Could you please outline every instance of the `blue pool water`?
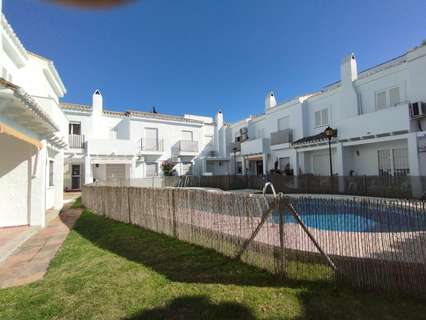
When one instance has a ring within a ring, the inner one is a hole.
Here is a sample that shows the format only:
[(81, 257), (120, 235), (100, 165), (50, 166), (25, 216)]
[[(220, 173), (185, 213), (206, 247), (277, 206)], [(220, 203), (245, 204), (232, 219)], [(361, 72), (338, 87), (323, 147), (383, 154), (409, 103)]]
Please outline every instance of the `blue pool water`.
[[(312, 206), (305, 207), (301, 208), (296, 208), (305, 224), (309, 227), (325, 230), (334, 231), (357, 232), (396, 232), (419, 231), (426, 231), (426, 214), (416, 214), (400, 208), (387, 209), (383, 208), (372, 210), (362, 210), (355, 208), (343, 210), (321, 210)], [(287, 210), (285, 213), (285, 223), (297, 223), (297, 221)], [(274, 223), (279, 223), (279, 213), (277, 209), (273, 214), (272, 218)]]

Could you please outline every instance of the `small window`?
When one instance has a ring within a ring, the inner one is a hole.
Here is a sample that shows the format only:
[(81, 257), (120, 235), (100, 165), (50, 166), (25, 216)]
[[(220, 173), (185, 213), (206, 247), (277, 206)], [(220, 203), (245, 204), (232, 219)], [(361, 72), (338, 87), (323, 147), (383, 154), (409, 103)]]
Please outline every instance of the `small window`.
[(193, 141), (193, 132), (191, 131), (182, 130), (182, 140), (187, 141)]
[(315, 127), (320, 127), (321, 125), (321, 111), (316, 111), (315, 114)]
[(145, 176), (147, 177), (151, 177), (158, 176), (158, 166), (156, 162), (149, 162), (145, 163)]
[(278, 119), (278, 131), (281, 131), (289, 128), (290, 126), (289, 116), (288, 116)]
[(376, 110), (381, 110), (387, 107), (386, 99), (386, 91), (376, 92)]
[(327, 126), (329, 123), (328, 114), (328, 110), (327, 108), (315, 112), (315, 127), (320, 127)]
[(389, 90), (389, 94), (390, 106), (395, 106), (399, 104), (400, 102), (400, 96), (399, 87), (396, 87)]
[(321, 113), (322, 115), (322, 126), (324, 126), (328, 125), (329, 121), (328, 120), (328, 109), (323, 109)]
[(49, 160), (49, 187), (55, 186), (54, 185), (54, 162), (53, 160)]
[(70, 123), (69, 124), (69, 134), (72, 135), (81, 135), (81, 123), (77, 122), (72, 122)]

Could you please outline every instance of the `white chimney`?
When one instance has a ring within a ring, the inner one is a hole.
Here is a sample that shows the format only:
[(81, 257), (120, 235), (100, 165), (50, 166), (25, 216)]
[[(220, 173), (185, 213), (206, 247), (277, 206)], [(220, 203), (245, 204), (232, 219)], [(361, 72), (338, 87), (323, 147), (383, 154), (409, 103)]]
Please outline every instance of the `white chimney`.
[(339, 112), (341, 114), (336, 116), (339, 118), (344, 119), (355, 116), (359, 114), (359, 104), (358, 100), (359, 98), (355, 87), (354, 82), (358, 77), (357, 66), (355, 56), (353, 53), (343, 58), (340, 69), (341, 71), (341, 77), (340, 100), (340, 105)]
[(265, 100), (265, 111), (267, 111), (272, 108), (276, 106), (277, 104), (275, 96), (273, 92), (271, 91), (266, 95)]
[(216, 114), (215, 119), (216, 125), (218, 129), (222, 128), (224, 124), (223, 114), (221, 110), (219, 108), (219, 110)]
[(101, 94), (99, 90), (97, 89), (94, 93), (92, 97), (92, 107), (93, 113), (100, 114), (102, 114), (103, 110), (103, 99)]
[(341, 63), (341, 80), (346, 83), (355, 81), (358, 77), (357, 68), (357, 64), (356, 59), (354, 53), (351, 53), (351, 54), (343, 58), (342, 62)]

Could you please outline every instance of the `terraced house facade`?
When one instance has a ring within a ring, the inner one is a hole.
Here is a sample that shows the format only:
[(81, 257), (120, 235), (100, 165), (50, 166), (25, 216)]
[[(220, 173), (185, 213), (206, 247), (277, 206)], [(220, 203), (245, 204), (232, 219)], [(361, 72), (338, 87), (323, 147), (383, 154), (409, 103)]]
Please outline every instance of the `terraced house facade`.
[(59, 106), (59, 100), (66, 92), (64, 85), (52, 61), (26, 50), (6, 18), (1, 12), (1, 0), (0, 2), (0, 135), (0, 227), (21, 226), (25, 225), (36, 226), (44, 226), (46, 222), (46, 210), (51, 209), (61, 209), (63, 202), (63, 155), (68, 142), (68, 121)]
[(92, 106), (62, 103), (61, 106), (69, 121), (69, 148), (65, 154), (65, 168), (64, 177), (66, 190), (79, 190), (83, 184), (99, 181), (132, 179), (157, 176), (161, 174), (161, 164), (165, 161), (171, 161), (174, 166), (174, 174), (179, 175), (191, 174), (200, 175), (205, 174), (207, 164), (209, 159), (215, 160), (220, 159), (218, 122), (223, 124), (223, 115), (218, 111), (215, 121), (210, 117), (190, 115), (178, 116), (158, 113), (154, 107), (151, 112), (131, 111), (119, 112), (104, 110), (103, 105), (103, 98), (100, 91), (96, 90), (93, 95)]
[(331, 141), (332, 174), (343, 176), (366, 175), (390, 175), (395, 176), (408, 175), (417, 176), (426, 174), (426, 42), (394, 59), (359, 73), (354, 53), (343, 58), (340, 68), (341, 79), (317, 92), (300, 96), (279, 104), (272, 92), (265, 97), (265, 112), (258, 116), (252, 116), (228, 127), (229, 143), (227, 149), (231, 160), (230, 170), (238, 174), (260, 175), (269, 173), (271, 169), (279, 168), (283, 174), (295, 175), (308, 174), (330, 176), (328, 140), (323, 131), (329, 126), (335, 134)]

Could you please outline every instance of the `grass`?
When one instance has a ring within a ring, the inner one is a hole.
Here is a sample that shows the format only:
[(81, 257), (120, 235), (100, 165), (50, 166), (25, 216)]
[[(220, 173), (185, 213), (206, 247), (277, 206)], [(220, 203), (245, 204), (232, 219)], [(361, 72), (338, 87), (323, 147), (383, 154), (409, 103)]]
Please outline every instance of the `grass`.
[(85, 210), (52, 263), (44, 280), (22, 287), (0, 290), (0, 319), (215, 319), (424, 319), (426, 304), (424, 299), (382, 295), (332, 287), (330, 283), (315, 281), (296, 282), (280, 281), (262, 270), (228, 259), (217, 253), (133, 226), (120, 223), (95, 215)]
[(77, 198), (71, 206), (72, 209), (77, 209), (84, 208), (84, 207), (81, 201), (81, 196)]

